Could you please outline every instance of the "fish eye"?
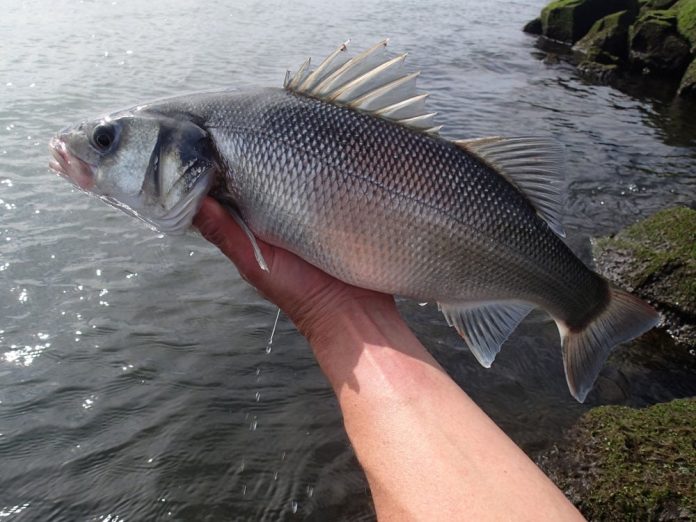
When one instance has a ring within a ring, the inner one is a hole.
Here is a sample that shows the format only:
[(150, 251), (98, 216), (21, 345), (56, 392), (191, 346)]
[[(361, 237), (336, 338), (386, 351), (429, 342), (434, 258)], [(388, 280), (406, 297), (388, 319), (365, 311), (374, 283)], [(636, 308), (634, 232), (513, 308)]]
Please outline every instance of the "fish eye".
[(92, 142), (95, 148), (100, 152), (107, 152), (113, 145), (116, 139), (116, 131), (113, 125), (105, 123), (101, 123), (95, 127), (92, 134)]

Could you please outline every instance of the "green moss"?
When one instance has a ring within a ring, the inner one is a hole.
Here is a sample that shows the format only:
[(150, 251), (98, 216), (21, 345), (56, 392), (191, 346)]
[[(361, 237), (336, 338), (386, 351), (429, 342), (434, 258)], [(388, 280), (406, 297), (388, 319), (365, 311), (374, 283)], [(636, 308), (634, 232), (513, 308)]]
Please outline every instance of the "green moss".
[(654, 9), (667, 9), (677, 1), (675, 0), (639, 0), (640, 10)]
[(557, 0), (552, 2), (543, 8), (540, 15), (542, 26), (543, 34), (551, 38), (562, 41), (572, 42), (577, 39), (573, 29), (574, 23), (573, 19), (575, 10), (582, 2), (582, 0)]
[(676, 27), (677, 20), (674, 12), (670, 10), (651, 10), (641, 14), (636, 23), (636, 25), (650, 21), (663, 26), (670, 28)]
[(677, 17), (677, 26), (679, 31), (689, 42), (692, 47), (696, 47), (696, 0), (681, 0), (673, 6), (671, 10), (675, 12)]
[(608, 14), (624, 10), (631, 9), (636, 0), (555, 0), (543, 8), (540, 16), (544, 35), (553, 39), (573, 43), (585, 35), (594, 23)]
[(595, 22), (586, 35), (577, 42), (573, 49), (584, 54), (587, 60), (604, 64), (615, 64), (626, 57), (628, 44), (628, 28), (633, 19), (633, 14), (625, 10), (607, 16)]
[(693, 312), (696, 308), (696, 211), (685, 207), (678, 207), (661, 211), (647, 219), (632, 225), (615, 236), (598, 240), (595, 246), (600, 250), (620, 250), (628, 253), (622, 272), (627, 284), (635, 289), (648, 285), (658, 279), (669, 284), (670, 289), (668, 299)]
[(696, 483), (693, 478), (696, 467), (696, 429), (692, 420), (696, 417), (696, 399), (677, 400), (643, 409), (614, 406), (606, 406), (595, 408), (583, 416), (568, 436), (569, 446), (561, 450), (546, 465), (558, 464), (558, 459), (564, 463), (564, 469), (558, 473), (550, 472), (560, 487), (568, 492), (585, 516), (591, 520), (670, 520), (676, 518), (690, 519), (696, 515)]

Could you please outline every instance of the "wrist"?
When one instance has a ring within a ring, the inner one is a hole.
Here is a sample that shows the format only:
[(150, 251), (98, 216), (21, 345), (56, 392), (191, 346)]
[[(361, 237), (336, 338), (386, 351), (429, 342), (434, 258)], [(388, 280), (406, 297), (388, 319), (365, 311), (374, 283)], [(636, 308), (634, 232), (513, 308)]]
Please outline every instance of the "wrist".
[(422, 386), (428, 386), (434, 374), (441, 374), (442, 370), (404, 322), (390, 296), (386, 299), (374, 299), (356, 300), (342, 307), (326, 321), (318, 323), (313, 335), (307, 336), (319, 364), (341, 401), (359, 391), (363, 399), (370, 398), (388, 402), (412, 400)]

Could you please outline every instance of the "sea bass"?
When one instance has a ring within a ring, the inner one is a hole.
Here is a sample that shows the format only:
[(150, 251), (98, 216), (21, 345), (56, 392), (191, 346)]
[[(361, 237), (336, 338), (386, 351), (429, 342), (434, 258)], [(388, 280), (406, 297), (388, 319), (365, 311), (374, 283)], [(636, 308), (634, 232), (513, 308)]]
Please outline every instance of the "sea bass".
[(228, 207), (253, 244), (260, 266), (266, 268), (255, 238), (288, 250), (344, 282), (369, 289), (438, 304), (449, 325), (453, 326), (481, 364), (489, 368), (507, 337), (533, 308), (541, 307), (554, 319), (560, 333), (565, 373), (571, 394), (582, 403), (591, 389), (612, 347), (644, 333), (660, 319), (653, 308), (588, 269), (562, 241), (559, 146), (538, 137), (494, 137), (454, 141), (443, 139), (416, 86), (416, 74), (403, 69), (404, 55), (387, 56), (385, 41), (349, 59), (344, 43), (313, 70), (308, 59), (294, 75), (287, 74), (284, 86), (243, 93), (228, 91), (192, 94), (137, 106), (62, 130), (51, 142), (52, 168), (88, 192), (172, 235), (187, 231), (206, 193), (214, 196)]

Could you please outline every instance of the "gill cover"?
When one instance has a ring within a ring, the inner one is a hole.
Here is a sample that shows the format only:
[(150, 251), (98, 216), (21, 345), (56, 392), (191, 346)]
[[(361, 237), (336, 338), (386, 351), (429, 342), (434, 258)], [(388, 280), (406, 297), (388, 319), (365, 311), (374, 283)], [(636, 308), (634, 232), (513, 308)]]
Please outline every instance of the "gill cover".
[(189, 120), (157, 116), (160, 125), (156, 143), (150, 156), (140, 191), (148, 213), (136, 211), (136, 215), (163, 232), (180, 235), (188, 229), (206, 194), (213, 183), (216, 170), (216, 152), (209, 134), (203, 129)]
[[(188, 229), (204, 197), (213, 183), (216, 169), (216, 153), (210, 137), (204, 129), (185, 118), (178, 119), (145, 110), (137, 110), (106, 118), (98, 123), (80, 126), (84, 134), (83, 143), (76, 143), (75, 136), (67, 138), (68, 148), (79, 157), (91, 163), (80, 151), (87, 141), (92, 149), (91, 154), (98, 153), (94, 161), (95, 180), (93, 185), (88, 191), (110, 204), (144, 221), (159, 231), (171, 234), (182, 234)], [(103, 140), (104, 129), (111, 127), (114, 140), (109, 147), (99, 151), (99, 139)]]

